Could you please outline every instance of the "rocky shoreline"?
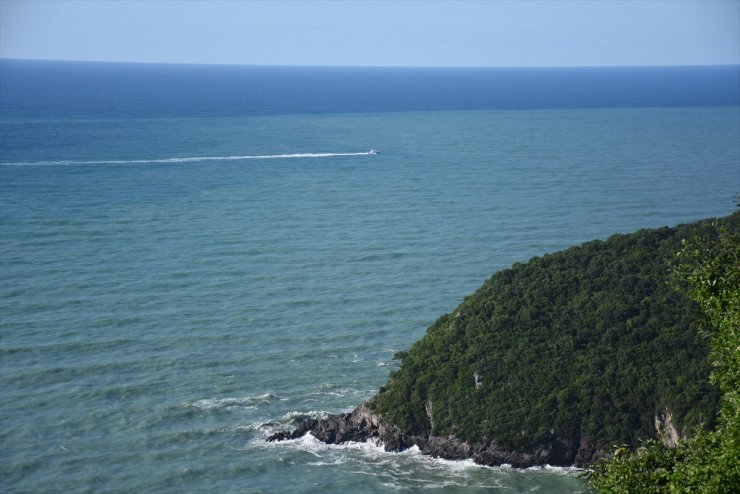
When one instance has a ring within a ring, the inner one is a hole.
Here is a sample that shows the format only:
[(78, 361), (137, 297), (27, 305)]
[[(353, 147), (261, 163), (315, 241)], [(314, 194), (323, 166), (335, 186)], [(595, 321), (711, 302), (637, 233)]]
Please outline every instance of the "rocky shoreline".
[(453, 436), (410, 435), (390, 424), (364, 404), (349, 413), (333, 415), (323, 419), (308, 419), (293, 431), (275, 433), (266, 440), (271, 442), (298, 438), (310, 433), (320, 441), (330, 444), (340, 444), (352, 441), (357, 442), (378, 441), (388, 452), (399, 452), (415, 446), (425, 455), (451, 460), (459, 460), (472, 459), (475, 463), (488, 466), (498, 466), (504, 464), (517, 468), (548, 465), (585, 467), (604, 455), (604, 451), (596, 448), (584, 441), (579, 441), (576, 446), (555, 437), (549, 444), (545, 444), (523, 451), (508, 450), (491, 441), (483, 441), (472, 443), (464, 442)]

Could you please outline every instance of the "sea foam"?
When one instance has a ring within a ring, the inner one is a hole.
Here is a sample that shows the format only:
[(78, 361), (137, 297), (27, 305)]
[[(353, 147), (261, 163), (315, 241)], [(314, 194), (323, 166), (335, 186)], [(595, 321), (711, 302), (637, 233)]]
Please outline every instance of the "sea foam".
[(271, 393), (265, 393), (257, 396), (235, 397), (201, 399), (188, 404), (202, 410), (211, 410), (237, 408), (245, 408), (252, 409), (256, 408), (259, 403), (269, 403), (275, 400), (279, 400), (280, 397)]

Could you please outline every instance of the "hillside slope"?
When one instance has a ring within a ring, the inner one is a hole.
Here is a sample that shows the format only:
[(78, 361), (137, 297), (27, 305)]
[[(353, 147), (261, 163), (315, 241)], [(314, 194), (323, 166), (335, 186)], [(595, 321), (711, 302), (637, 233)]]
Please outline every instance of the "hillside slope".
[[(370, 405), (373, 410), (408, 434), (451, 435), (468, 442), (489, 439), (514, 450), (557, 441), (567, 448), (597, 451), (617, 443), (634, 445), (639, 438), (656, 437), (656, 418), (664, 420), (668, 417), (679, 434), (702, 422), (711, 424), (719, 397), (708, 381), (707, 343), (692, 323), (699, 317), (696, 305), (688, 299), (684, 289), (671, 279), (670, 270), (683, 239), (710, 234), (713, 230), (710, 220), (672, 228), (651, 229), (591, 242), (521, 264), (495, 274), (450, 314), (440, 317), (402, 359), (402, 364)], [(723, 220), (731, 229), (737, 229), (740, 217), (737, 213)]]
[[(517, 467), (536, 464), (585, 465), (606, 454), (614, 444), (638, 445), (639, 440), (661, 436), (668, 442), (688, 433), (697, 425), (711, 427), (718, 407), (718, 393), (709, 383), (708, 341), (697, 328), (700, 310), (687, 296), (687, 289), (670, 276), (683, 240), (715, 235), (713, 221), (707, 220), (672, 228), (646, 229), (630, 234), (615, 235), (604, 241), (593, 241), (497, 272), (452, 312), (439, 318), (407, 352), (399, 352), (400, 368), (370, 401), (349, 414), (306, 423), (292, 433), (278, 433), (271, 441), (295, 437), (310, 432), (325, 442), (378, 439), (391, 451), (416, 445), (427, 454), (457, 459), (467, 457), (484, 464), (510, 463)], [(717, 221), (734, 231), (740, 230), (740, 212)]]

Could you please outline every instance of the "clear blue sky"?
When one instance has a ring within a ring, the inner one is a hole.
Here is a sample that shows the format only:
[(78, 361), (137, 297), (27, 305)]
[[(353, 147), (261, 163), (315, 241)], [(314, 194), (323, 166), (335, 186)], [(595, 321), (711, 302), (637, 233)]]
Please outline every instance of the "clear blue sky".
[(0, 0), (0, 58), (232, 64), (374, 66), (594, 66), (740, 64), (740, 0), (492, 1), (136, 1)]

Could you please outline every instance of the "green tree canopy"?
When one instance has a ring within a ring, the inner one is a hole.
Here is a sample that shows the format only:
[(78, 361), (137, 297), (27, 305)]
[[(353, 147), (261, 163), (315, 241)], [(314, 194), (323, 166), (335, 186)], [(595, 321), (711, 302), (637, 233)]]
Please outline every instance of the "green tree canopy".
[(711, 337), (709, 360), (712, 366), (711, 381), (721, 392), (721, 409), (716, 430), (709, 432), (700, 431), (693, 440), (683, 442), (678, 448), (670, 449), (655, 441), (648, 441), (633, 454), (625, 449), (616, 451), (613, 459), (597, 464), (589, 479), (591, 484), (602, 493), (727, 493), (740, 491), (740, 234), (719, 224), (712, 234), (685, 242), (678, 256), (682, 261), (676, 271), (677, 276), (687, 282), (689, 295), (701, 308), (706, 318), (702, 327)]
[[(648, 229), (625, 235), (615, 235), (604, 241), (594, 241), (497, 272), (452, 312), (439, 318), (407, 353), (398, 354), (402, 364), (370, 404), (389, 421), (411, 434), (453, 435), (468, 442), (488, 439), (512, 448), (527, 448), (553, 440), (574, 448), (586, 443), (605, 450), (618, 443), (637, 448), (640, 438), (656, 438), (655, 418), (668, 409), (678, 433), (687, 433), (697, 426), (711, 427), (718, 409), (719, 393), (709, 383), (708, 339), (694, 329), (702, 314), (700, 304), (692, 300), (686, 287), (672, 281), (671, 271), (675, 269), (682, 242), (715, 235), (711, 220), (670, 228)], [(728, 230), (738, 231), (740, 213), (721, 220)]]

